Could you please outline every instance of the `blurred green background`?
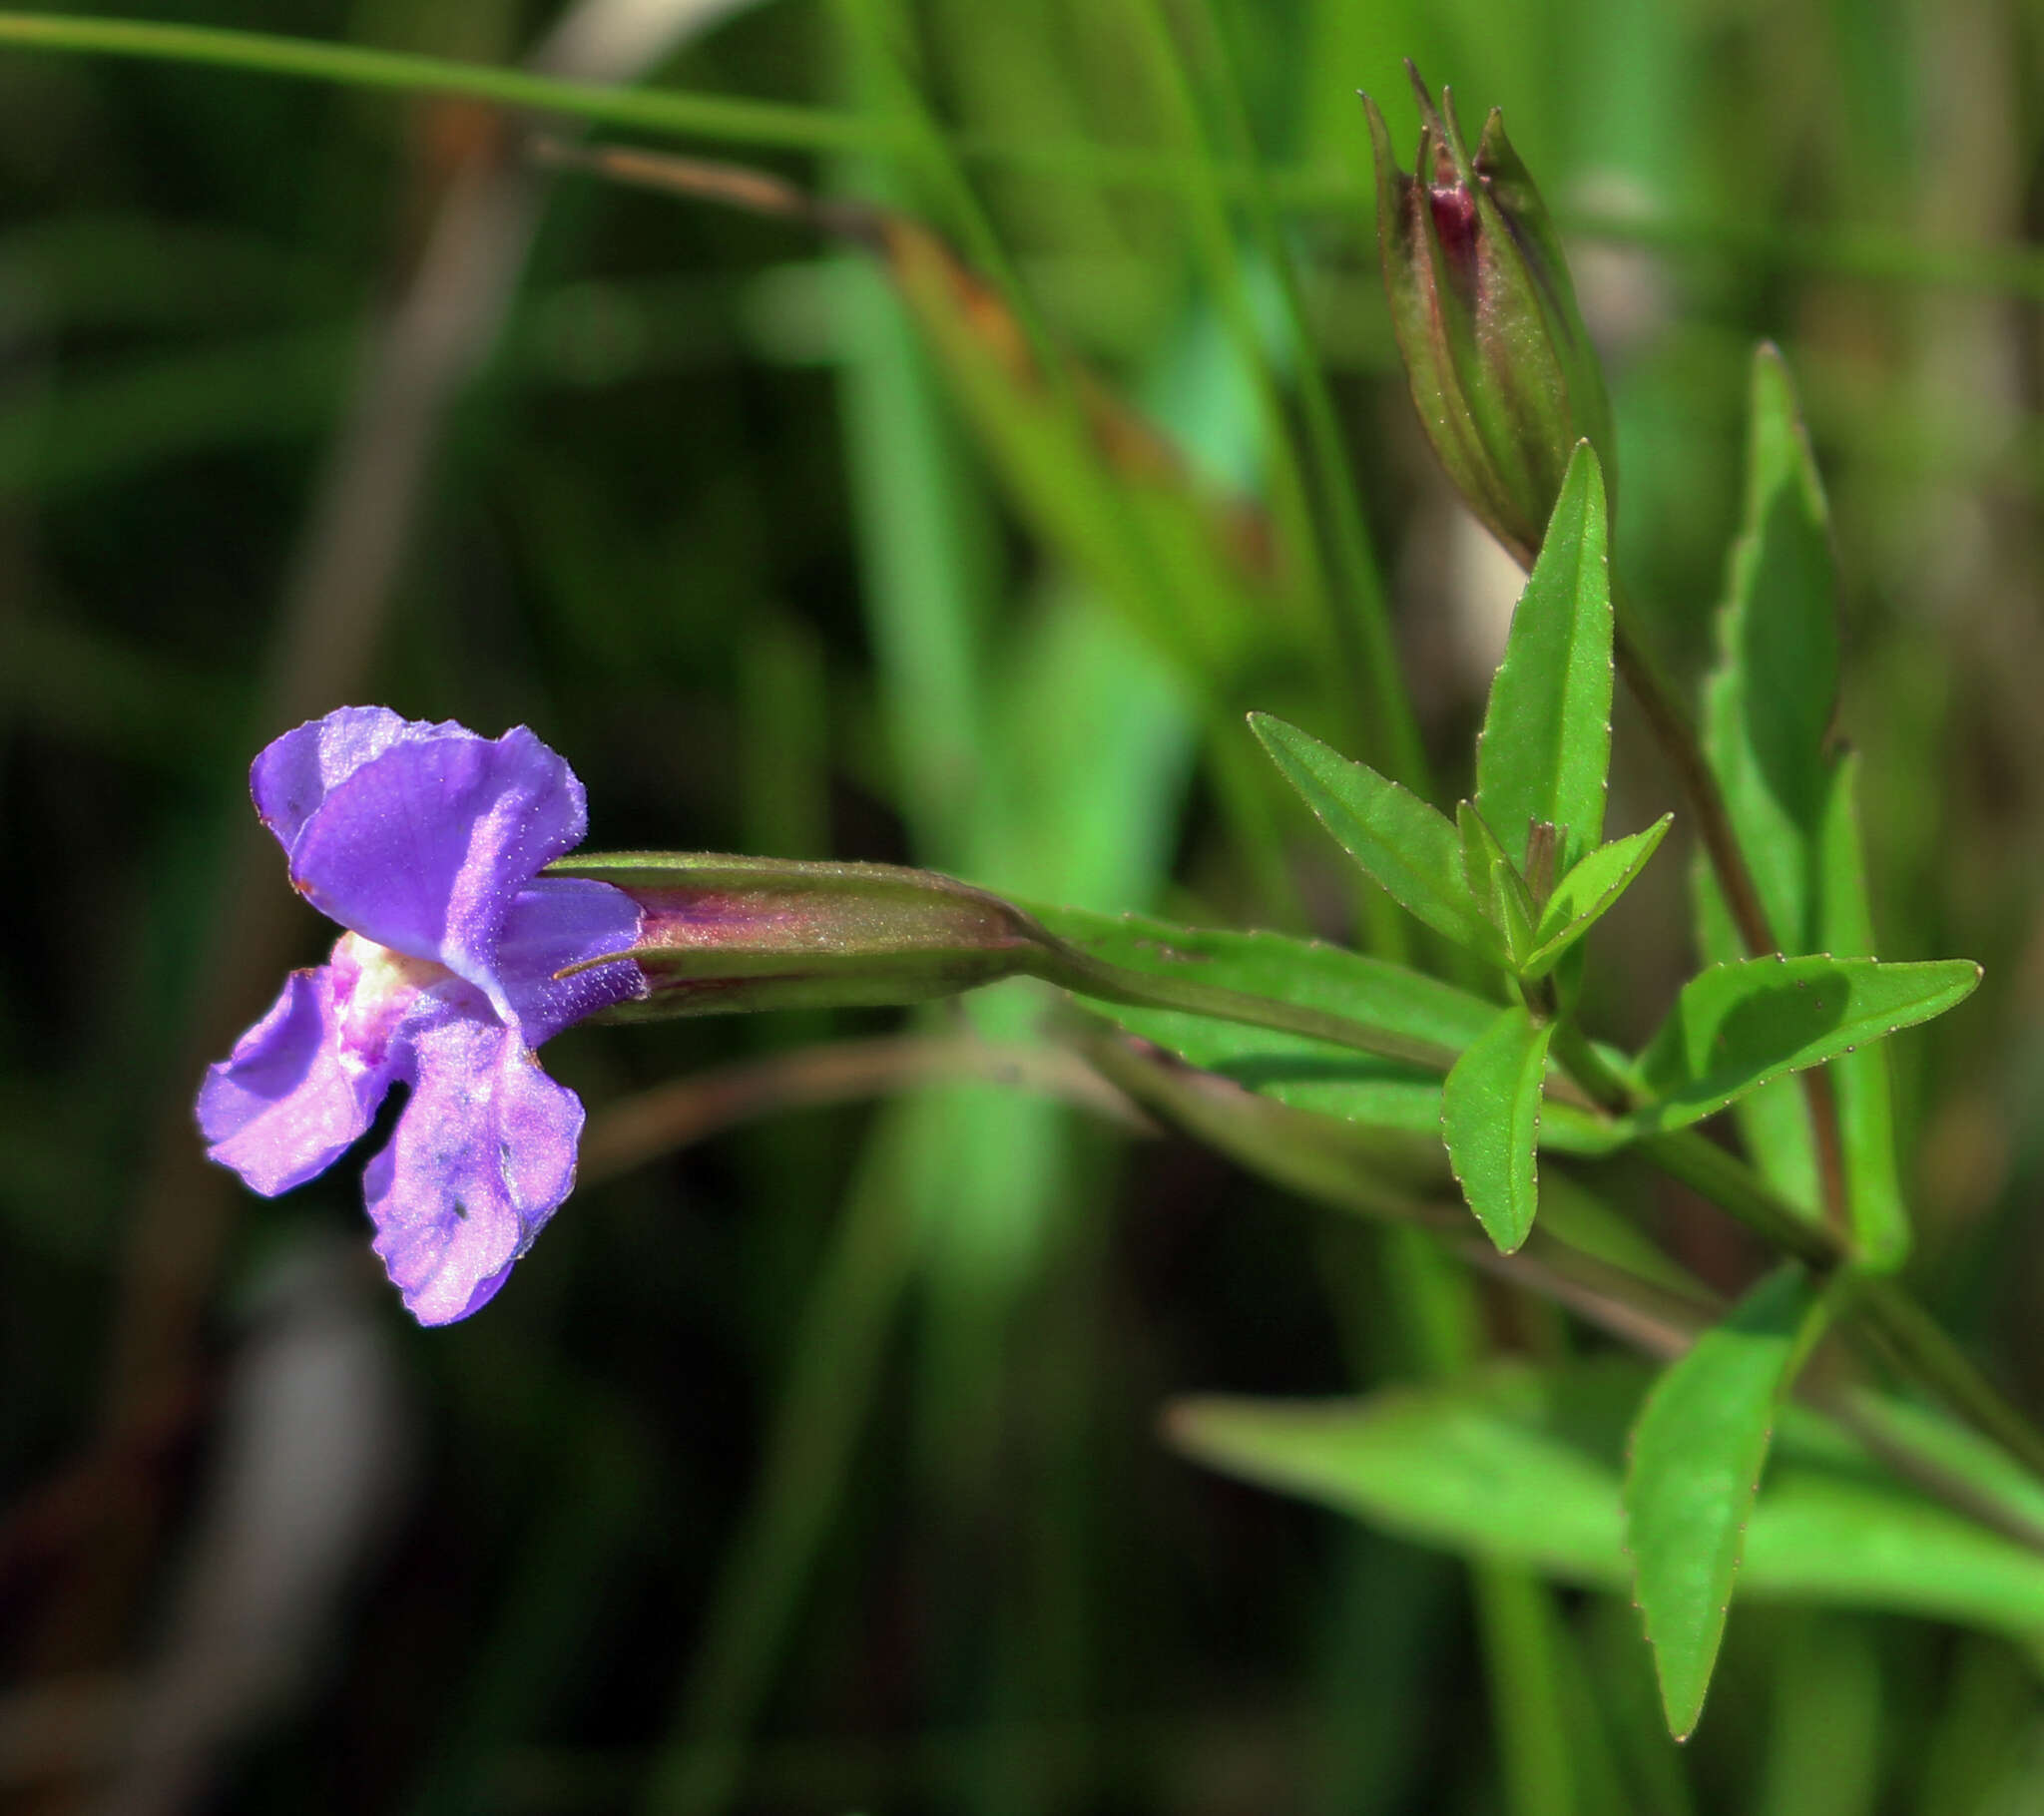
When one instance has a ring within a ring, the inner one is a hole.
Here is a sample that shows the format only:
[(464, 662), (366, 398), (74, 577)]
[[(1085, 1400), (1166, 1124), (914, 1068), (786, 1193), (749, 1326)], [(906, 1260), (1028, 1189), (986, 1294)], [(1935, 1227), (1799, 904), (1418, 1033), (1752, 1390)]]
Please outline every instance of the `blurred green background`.
[[(584, 1184), (487, 1314), (449, 1331), (412, 1329), (368, 1256), (354, 1165), (271, 1204), (205, 1164), (188, 1116), (200, 1070), (328, 939), (247, 811), (246, 763), (266, 738), (343, 700), (541, 733), (587, 783), (593, 843), (922, 861), (1034, 898), (1347, 937), (1389, 933), (1255, 756), (1239, 708), (1273, 705), (1360, 751), (1394, 734), (1339, 651), (1381, 593), (1430, 762), (1457, 785), (1515, 582), (1449, 498), (1413, 423), (1377, 282), (1361, 85), (1412, 143), (1404, 56), (1478, 112), (1497, 103), (1567, 229), (1620, 416), (1622, 569), (1678, 668), (1698, 672), (1737, 511), (1748, 355), (1762, 335), (1788, 351), (1836, 509), (1848, 657), (1842, 728), (1861, 747), (1883, 957), (1976, 956), (1988, 987), (1897, 1051), (1921, 1289), (2029, 1407), (2044, 1405), (2044, 1047), (2042, 539), (2044, 13), (1980, 0), (1486, 4), (1483, 0), (219, 0), (151, 16), (824, 110), (662, 143), (897, 206), (942, 229), (1022, 305), (1022, 331), (1081, 360), (1172, 434), (1204, 484), (1266, 500), (1278, 535), (1317, 507), (1329, 553), (1319, 617), (1259, 616), (1089, 567), (996, 458), (876, 265), (797, 227), (533, 169), (516, 128), (475, 101), (0, 47), (0, 644), (6, 893), (0, 896), (0, 1795), (27, 1808), (1101, 1812), (2016, 1812), (2044, 1807), (2044, 1713), (2034, 1663), (2005, 1642), (1900, 1621), (1742, 1607), (1700, 1737), (1670, 1745), (1629, 1607), (1555, 1596), (1546, 1740), (1498, 1739), (1496, 1634), (1457, 1564), (1201, 1473), (1157, 1442), (1157, 1409), (1185, 1390), (1327, 1393), (1416, 1373), (1426, 1282), (1410, 1251), (1262, 1187), (1198, 1148), (1114, 1129), (1027, 985), (924, 1018), (840, 1014), (572, 1032), (547, 1057), (593, 1110)], [(1684, 972), (1682, 862), (1664, 858), (1612, 920), (1592, 988), (1611, 1033), (1640, 1035)], [(800, 1048), (910, 1029), (936, 1038), (913, 1088), (782, 1110)], [(1622, 713), (1613, 823), (1645, 825), (1674, 790)], [(1550, 1354), (1576, 1340), (1544, 1309), (1486, 1292), (1485, 1343)], [(644, 1091), (730, 1067), (766, 1068), (683, 1101), (658, 1141), (615, 1120)], [(1684, 1258), (1734, 1287), (1755, 1257), (1701, 1221)], [(957, 1080), (966, 1033), (1025, 1086)]]

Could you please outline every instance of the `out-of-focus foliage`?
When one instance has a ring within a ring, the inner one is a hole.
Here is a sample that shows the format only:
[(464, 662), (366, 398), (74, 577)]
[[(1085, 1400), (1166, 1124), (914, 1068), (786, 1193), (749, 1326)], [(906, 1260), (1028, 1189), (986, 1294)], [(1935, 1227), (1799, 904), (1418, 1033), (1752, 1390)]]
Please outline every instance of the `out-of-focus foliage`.
[[(1026, 984), (921, 1023), (937, 1061), (797, 1087), (762, 1064), (827, 1034), (888, 1034), (895, 1019), (847, 1011), (569, 1034), (547, 1056), (602, 1118), (646, 1090), (714, 1070), (706, 1139), (580, 1191), (484, 1318), (421, 1334), (374, 1275), (350, 1170), (267, 1204), (201, 1162), (188, 1109), (198, 1073), (321, 939), (250, 818), (240, 778), (266, 737), (345, 698), (545, 735), (588, 783), (594, 843), (931, 863), (1034, 901), (1400, 943), (1259, 752), (1237, 709), (1261, 706), (1406, 780), (1421, 749), (1456, 798), (1518, 582), (1451, 499), (1420, 442), (1377, 275), (1361, 85), (1411, 146), (1402, 57), (1506, 117), (1569, 241), (1582, 308), (1606, 353), (1623, 475), (1613, 559), (1657, 644), (1695, 684), (1741, 517), (1752, 341), (1783, 344), (1824, 476), (1842, 600), (1841, 698), (1877, 939), (1830, 927), (1834, 951), (1981, 958), (1996, 986), (1894, 1050), (1915, 1284), (2027, 1407), (2043, 1404), (2044, 971), (2044, 633), (2037, 208), (2044, 31), (2018, 8), (1815, 5), (881, 0), (569, 9), (481, 0), (177, 6), (159, 16), (510, 65), (545, 43), (553, 70), (829, 109), (877, 126), (828, 156), (698, 141), (940, 228), (1004, 294), (1047, 389), (1028, 447), (983, 447), (969, 396), (867, 257), (797, 227), (528, 170), (505, 122), (477, 105), (171, 65), (0, 52), (0, 656), (6, 939), (0, 942), (0, 1795), (114, 1782), (141, 1807), (1117, 1811), (2008, 1811), (2040, 1801), (2034, 1667), (2007, 1641), (1866, 1616), (1741, 1606), (1699, 1738), (1672, 1748), (1615, 1561), (1581, 1599), (1426, 1553), (1197, 1471), (1153, 1437), (1172, 1394), (1386, 1391), (1493, 1349), (1560, 1376), (1585, 1340), (1526, 1299), (1452, 1290), (1407, 1248), (1259, 1186), (1204, 1147), (1126, 1137), (1069, 1075), (1012, 1077), (1050, 1002)], [(1239, 584), (1174, 601), (1210, 519), (1165, 502), (1138, 538), (1016, 481), (1061, 466), (1090, 373), (1140, 404), (1285, 568), (1266, 620)], [(1596, 1020), (1644, 1042), (1687, 977), (1683, 866), (1662, 855), (1597, 926)], [(1675, 794), (1621, 697), (1607, 832), (1638, 833)], [(1676, 1251), (1731, 1297), (1759, 1256), (1673, 1190), (1657, 1206)], [(1370, 688), (1380, 595), (1417, 704), (1417, 751)]]

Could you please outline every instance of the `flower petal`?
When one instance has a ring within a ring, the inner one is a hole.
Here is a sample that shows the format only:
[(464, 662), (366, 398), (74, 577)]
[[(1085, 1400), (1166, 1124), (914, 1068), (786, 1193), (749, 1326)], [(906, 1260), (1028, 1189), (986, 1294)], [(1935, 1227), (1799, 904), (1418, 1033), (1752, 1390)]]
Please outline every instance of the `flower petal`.
[(648, 994), (647, 980), (636, 964), (625, 962), (600, 966), (559, 979), (560, 970), (633, 947), (639, 935), (642, 911), (627, 894), (607, 884), (586, 879), (541, 877), (520, 892), (502, 926), (496, 949), (495, 972), (529, 1046), (536, 1048), (569, 1025), (616, 1003)]
[(210, 1068), (198, 1101), (198, 1117), (214, 1159), (233, 1168), (257, 1193), (271, 1197), (320, 1173), (365, 1131), (393, 1076), (389, 1064), (364, 1064), (346, 1050), (339, 1031), (331, 969), (292, 972), (275, 1004), (237, 1044), (229, 1060)]
[(405, 719), (387, 706), (349, 707), (336, 709), (273, 740), (256, 757), (251, 771), (251, 791), (259, 817), (289, 854), (302, 827), (332, 788), (395, 742), (441, 729)]
[(414, 1088), (391, 1141), (364, 1170), (365, 1199), (377, 1232), (373, 1245), (414, 1316), (423, 1324), (443, 1324), (467, 1316), (495, 1293), (509, 1269), (571, 1188), (583, 1112), (577, 1096), (547, 1078), (516, 1031), (458, 1014), (446, 1014), (409, 1030)]
[(439, 962), (483, 991), (504, 1021), (516, 1019), (492, 963), (500, 930), (518, 894), (546, 863), (578, 842), (587, 826), (583, 791), (566, 762), (523, 726), (491, 742), (470, 733), (401, 739), (336, 783), (305, 822), (291, 852), (293, 881), (322, 912), (371, 940), (410, 956)]

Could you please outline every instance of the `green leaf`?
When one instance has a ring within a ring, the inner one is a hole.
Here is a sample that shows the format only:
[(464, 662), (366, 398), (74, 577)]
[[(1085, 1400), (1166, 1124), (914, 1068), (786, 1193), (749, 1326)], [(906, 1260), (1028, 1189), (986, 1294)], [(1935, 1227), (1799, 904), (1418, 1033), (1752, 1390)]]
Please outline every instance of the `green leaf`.
[(1607, 557), (1606, 497), (1601, 467), (1588, 441), (1576, 447), (1531, 575), (1515, 610), (1502, 663), (1493, 681), (1477, 752), (1476, 806), (1510, 852), (1521, 854), (1532, 822), (1549, 821), (1562, 829), (1558, 868), (1565, 871), (1600, 842), (1610, 755), (1613, 620)]
[[(1784, 952), (1871, 953), (1871, 945), (1842, 944), (1817, 922), (1830, 889), (1816, 883), (1826, 799), (1832, 789), (1823, 744), (1833, 707), (1838, 664), (1834, 581), (1826, 507), (1786, 366), (1777, 350), (1763, 345), (1754, 361), (1746, 504), (1718, 626), (1719, 662), (1705, 688), (1701, 738), (1750, 867), (1769, 925)], [(1822, 1214), (1807, 1102), (1792, 1085), (1779, 1084), (1752, 1093), (1736, 1107), (1741, 1137), (1768, 1181), (1813, 1220)], [(1735, 962), (1748, 951), (1701, 856), (1694, 872), (1701, 946), (1708, 961)]]
[(1457, 943), (1490, 957), (1498, 956), (1499, 943), (1470, 900), (1463, 874), (1459, 838), (1454, 826), (1434, 807), (1365, 765), (1347, 759), (1294, 726), (1265, 713), (1252, 713), (1249, 722), (1278, 765), (1337, 841), (1387, 893), (1423, 922)]
[(1496, 952), (1512, 969), (1519, 970), (1533, 943), (1533, 928), (1539, 914), (1525, 879), (1471, 801), (1458, 803), (1456, 818), (1465, 882), (1486, 922), (1497, 933)]
[[(1841, 1057), (1833, 1066), (1849, 1223), (1858, 1253), (1867, 1264), (1888, 1270), (1900, 1265), (1910, 1247), (1910, 1226), (1897, 1168), (1892, 1110), (1891, 1057), (1884, 1043)], [(1857, 755), (1849, 752), (1833, 768), (1821, 839), (1817, 942), (1836, 957), (1871, 955), (1873, 935), (1856, 805)]]
[[(1807, 1100), (1792, 1078), (1781, 1078), (1749, 1092), (1733, 1105), (1732, 1112), (1741, 1140), (1760, 1172), (1778, 1192), (1811, 1221), (1820, 1221), (1823, 1215), (1815, 1149)], [(1696, 852), (1692, 871), (1699, 947), (1706, 964), (1735, 964), (1744, 960), (1746, 948), (1717, 887), (1706, 854)]]
[(1438, 1135), (1386, 1129), (1294, 1109), (1273, 1097), (1252, 1093), (1219, 1075), (1190, 1068), (1103, 1030), (1096, 1039), (1081, 1038), (1081, 1049), (1091, 1065), (1138, 1104), (1208, 1147), (1309, 1201), (1371, 1217), (1410, 1220), (1425, 1216), (1437, 1205), (1447, 1169)]
[(1805, 1271), (1792, 1264), (1768, 1277), (1664, 1374), (1648, 1396), (1633, 1432), (1625, 1492), (1626, 1544), (1634, 1563), (1635, 1595), (1655, 1659), (1667, 1719), (1674, 1738), (1686, 1739), (1698, 1720), (1722, 1638), (1751, 1513), (1774, 1432), (1778, 1406), (1815, 1333), (1817, 1296)]
[(1790, 953), (1817, 951), (1813, 878), (1828, 781), (1824, 743), (1834, 708), (1838, 670), (1835, 588), (1827, 509), (1786, 364), (1775, 347), (1763, 345), (1754, 364), (1747, 496), (1741, 534), (1732, 555), (1729, 595), (1719, 621), (1720, 664), (1705, 689), (1702, 737), (1776, 940)]
[(1690, 982), (1636, 1067), (1653, 1100), (1626, 1120), (1640, 1134), (1680, 1129), (1701, 1120), (1769, 1081), (1819, 1064), (1944, 1012), (1972, 993), (1982, 973), (1970, 960), (1884, 965), (1871, 960), (1777, 956), (1712, 967)]
[(1535, 1150), (1541, 1117), (1541, 1087), (1553, 1024), (1535, 1024), (1523, 1006), (1504, 1010), (1465, 1052), (1448, 1077), (1443, 1095), (1442, 1130), (1454, 1173), (1474, 1214), (1501, 1253), (1516, 1251), (1530, 1233), (1537, 1205)]
[[(1216, 1469), (1341, 1512), (1389, 1533), (1473, 1559), (1529, 1567), (1563, 1582), (1622, 1592), (1631, 1587), (1620, 1497), (1625, 1438), (1649, 1383), (1647, 1373), (1627, 1358), (1606, 1357), (1545, 1371), (1509, 1363), (1445, 1384), (1321, 1403), (1199, 1398), (1174, 1404), (1166, 1428), (1176, 1447)], [(1741, 1592), (1748, 1601), (1797, 1601), (1916, 1613), (2033, 1639), (2044, 1634), (2044, 1557), (1898, 1483), (1836, 1427), (1792, 1404), (1783, 1408), (1773, 1464), (1748, 1529)]]
[[(1146, 917), (1115, 916), (1030, 904), (1030, 911), (1047, 929), (1091, 956), (1131, 970), (1196, 978), (1227, 989), (1317, 1008), (1408, 1041), (1430, 1043), (1458, 1056), (1493, 1024), (1499, 1006), (1411, 971), (1339, 947), (1273, 934), (1190, 928)], [(1095, 1003), (1088, 1009), (1194, 1065), (1284, 1105), (1372, 1128), (1440, 1139), (1442, 1075), (1295, 1035), (1233, 1024), (1187, 1013)], [(1558, 1151), (1604, 1152), (1627, 1136), (1621, 1124), (1551, 1100), (1542, 1108), (1542, 1143)]]
[(1672, 813), (1640, 832), (1598, 847), (1582, 858), (1557, 885), (1541, 915), (1523, 970), (1527, 977), (1541, 977), (1616, 902), (1653, 856), (1672, 822)]

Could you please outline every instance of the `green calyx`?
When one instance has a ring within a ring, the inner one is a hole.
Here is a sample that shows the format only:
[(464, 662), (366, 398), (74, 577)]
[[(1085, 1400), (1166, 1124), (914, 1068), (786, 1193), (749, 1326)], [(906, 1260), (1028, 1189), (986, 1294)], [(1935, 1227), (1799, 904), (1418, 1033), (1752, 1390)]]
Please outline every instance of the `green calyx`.
[(1600, 367), (1583, 324), (1559, 236), (1530, 176), (1493, 109), (1472, 158), (1445, 90), (1438, 105), (1412, 70), (1423, 123), (1412, 176), (1399, 169), (1381, 111), (1364, 96), (1377, 173), (1380, 251), (1393, 326), (1418, 410), (1437, 455), (1472, 509), (1522, 566), (1530, 568), (1576, 443), (1588, 438), (1611, 465), (1611, 419)]

